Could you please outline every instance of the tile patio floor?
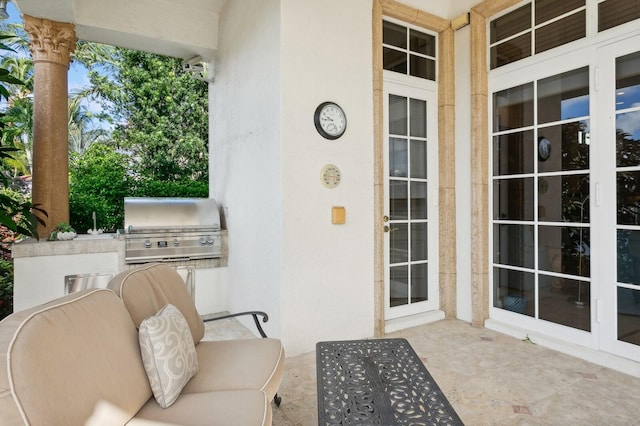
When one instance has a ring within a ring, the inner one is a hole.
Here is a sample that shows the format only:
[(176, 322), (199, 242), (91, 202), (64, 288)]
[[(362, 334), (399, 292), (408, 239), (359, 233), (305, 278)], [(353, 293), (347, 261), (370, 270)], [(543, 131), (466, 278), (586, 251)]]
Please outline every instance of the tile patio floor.
[[(403, 337), (409, 341), (466, 426), (513, 425), (555, 425), (640, 426), (640, 379), (636, 378), (524, 341), (483, 328), (471, 327), (468, 323), (457, 320), (445, 320), (391, 334), (385, 337)], [(317, 426), (316, 379), (315, 352), (286, 358), (284, 377), (279, 392), (283, 399), (281, 407), (273, 407), (273, 426)], [(207, 338), (251, 337), (251, 333), (233, 320), (223, 320), (224, 324), (207, 325)]]

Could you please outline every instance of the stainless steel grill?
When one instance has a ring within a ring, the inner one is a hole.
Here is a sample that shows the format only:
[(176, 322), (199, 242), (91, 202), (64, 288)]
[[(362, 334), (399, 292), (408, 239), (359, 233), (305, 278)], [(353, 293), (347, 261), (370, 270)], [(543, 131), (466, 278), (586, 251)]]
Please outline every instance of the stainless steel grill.
[(121, 233), (125, 241), (125, 262), (130, 264), (154, 261), (171, 261), (216, 258), (222, 257), (222, 239), (220, 235), (220, 218), (216, 200), (208, 198), (125, 198), (125, 228)]

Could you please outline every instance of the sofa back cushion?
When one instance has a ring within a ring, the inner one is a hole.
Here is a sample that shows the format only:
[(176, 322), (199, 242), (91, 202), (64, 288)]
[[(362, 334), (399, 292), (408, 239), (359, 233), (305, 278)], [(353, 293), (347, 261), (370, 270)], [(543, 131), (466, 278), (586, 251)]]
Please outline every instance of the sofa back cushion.
[(151, 263), (129, 271), (124, 271), (114, 277), (107, 286), (121, 297), (135, 324), (138, 329), (143, 320), (154, 315), (167, 304), (171, 304), (178, 308), (188, 323), (195, 345), (204, 337), (204, 323), (196, 308), (184, 282), (179, 273), (168, 265), (159, 263)]
[(61, 425), (84, 424), (100, 401), (107, 401), (119, 407), (131, 418), (145, 404), (152, 394), (140, 355), (137, 331), (121, 300), (111, 291), (103, 289), (91, 289), (74, 293), (41, 306), (12, 314), (0, 323), (0, 415), (4, 424)]

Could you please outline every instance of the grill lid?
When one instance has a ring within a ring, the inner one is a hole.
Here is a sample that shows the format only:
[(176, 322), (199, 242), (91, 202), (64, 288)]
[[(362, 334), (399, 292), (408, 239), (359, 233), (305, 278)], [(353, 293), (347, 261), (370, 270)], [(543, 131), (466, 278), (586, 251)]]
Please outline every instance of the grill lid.
[(157, 197), (126, 197), (124, 201), (125, 225), (125, 233), (174, 232), (215, 231), (220, 230), (220, 216), (216, 201), (212, 198), (179, 198)]

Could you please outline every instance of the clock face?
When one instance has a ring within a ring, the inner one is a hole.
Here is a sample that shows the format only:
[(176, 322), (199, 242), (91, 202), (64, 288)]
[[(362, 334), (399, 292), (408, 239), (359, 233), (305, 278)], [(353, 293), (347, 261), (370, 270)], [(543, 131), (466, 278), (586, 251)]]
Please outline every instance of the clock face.
[(317, 107), (314, 116), (314, 124), (319, 133), (324, 137), (331, 140), (339, 138), (345, 132), (347, 123), (346, 120), (346, 115), (340, 106), (331, 102), (324, 102)]
[(333, 164), (329, 164), (324, 166), (321, 172), (321, 181), (324, 186), (331, 189), (337, 187), (340, 182), (341, 178), (341, 174), (339, 168)]

